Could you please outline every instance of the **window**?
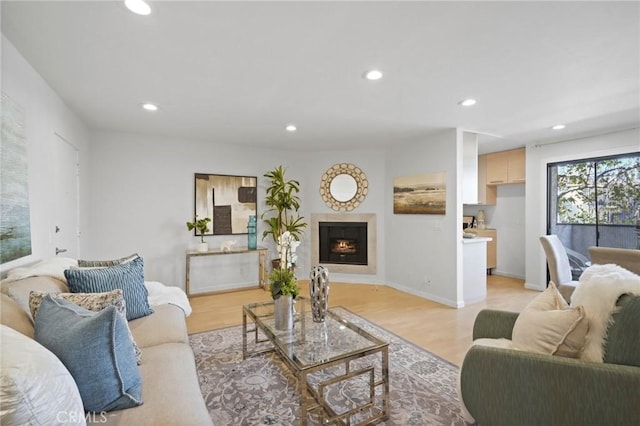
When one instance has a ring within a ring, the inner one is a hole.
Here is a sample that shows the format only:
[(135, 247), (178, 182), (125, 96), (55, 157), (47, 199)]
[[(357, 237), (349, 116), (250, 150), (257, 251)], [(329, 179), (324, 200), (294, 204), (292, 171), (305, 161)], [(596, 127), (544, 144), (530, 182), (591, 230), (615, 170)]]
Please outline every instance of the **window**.
[(548, 234), (557, 234), (569, 252), (575, 279), (579, 276), (582, 270), (588, 263), (588, 246), (600, 246), (626, 248), (640, 248), (640, 152), (618, 156), (579, 160), (548, 165)]

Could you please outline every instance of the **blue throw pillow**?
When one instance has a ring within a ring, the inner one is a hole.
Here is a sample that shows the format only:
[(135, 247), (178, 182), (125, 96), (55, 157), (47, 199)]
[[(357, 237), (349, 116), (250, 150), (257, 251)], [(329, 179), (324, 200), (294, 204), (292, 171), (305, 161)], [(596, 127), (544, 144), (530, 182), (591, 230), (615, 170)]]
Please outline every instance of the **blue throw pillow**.
[(110, 267), (95, 269), (68, 269), (64, 271), (70, 291), (76, 293), (99, 293), (108, 292), (117, 289), (122, 289), (126, 305), (127, 321), (149, 315), (154, 312), (148, 304), (148, 292), (144, 282), (143, 258), (137, 257), (131, 261)]
[(58, 357), (72, 375), (78, 387), (85, 411), (97, 412), (117, 410), (141, 405), (141, 379), (127, 329), (126, 321), (112, 305), (99, 312), (93, 312), (61, 299), (56, 299), (48, 295), (43, 300), (35, 321), (35, 339)]

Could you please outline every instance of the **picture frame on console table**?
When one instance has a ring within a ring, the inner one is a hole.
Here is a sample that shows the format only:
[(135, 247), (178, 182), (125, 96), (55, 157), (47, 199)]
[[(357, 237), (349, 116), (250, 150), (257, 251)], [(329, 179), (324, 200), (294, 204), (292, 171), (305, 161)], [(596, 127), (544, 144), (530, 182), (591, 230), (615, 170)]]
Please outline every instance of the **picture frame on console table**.
[(252, 176), (194, 173), (194, 213), (199, 218), (211, 218), (210, 233), (204, 235), (235, 235), (248, 233), (247, 227), (250, 215), (257, 216), (257, 176)]

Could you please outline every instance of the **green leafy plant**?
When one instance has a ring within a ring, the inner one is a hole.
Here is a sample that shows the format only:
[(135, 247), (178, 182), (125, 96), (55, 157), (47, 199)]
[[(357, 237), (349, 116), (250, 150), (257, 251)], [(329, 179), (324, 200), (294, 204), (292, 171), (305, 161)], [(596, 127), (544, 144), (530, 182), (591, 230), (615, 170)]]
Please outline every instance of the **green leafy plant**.
[(196, 215), (193, 222), (186, 222), (187, 229), (190, 231), (196, 229), (200, 235), (202, 244), (204, 241), (204, 234), (208, 232), (209, 225), (208, 225), (211, 220), (209, 217), (198, 219), (198, 216)]
[(279, 166), (263, 175), (269, 180), (269, 185), (266, 190), (266, 194), (265, 203), (268, 208), (261, 217), (266, 225), (266, 228), (263, 233), (263, 239), (270, 235), (275, 243), (278, 244), (279, 239), (282, 234), (287, 231), (298, 241), (299, 241), (307, 224), (302, 216), (297, 213), (300, 207), (300, 199), (298, 195), (300, 188), (299, 182), (295, 180), (287, 180), (285, 177), (285, 167)]
[(281, 296), (291, 296), (296, 297), (299, 293), (299, 286), (295, 277), (295, 274), (293, 270), (286, 268), (277, 268), (272, 270), (269, 275), (271, 296), (274, 300), (279, 298)]

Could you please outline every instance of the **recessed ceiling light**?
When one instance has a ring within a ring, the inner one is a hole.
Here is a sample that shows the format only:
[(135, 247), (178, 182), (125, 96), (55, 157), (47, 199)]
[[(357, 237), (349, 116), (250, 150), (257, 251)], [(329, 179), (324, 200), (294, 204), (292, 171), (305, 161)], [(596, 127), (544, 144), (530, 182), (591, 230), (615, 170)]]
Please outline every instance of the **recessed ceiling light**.
[(383, 74), (381, 71), (377, 70), (369, 70), (371, 71), (367, 71), (364, 75), (365, 78), (369, 80), (378, 80), (382, 78)]
[(154, 104), (150, 103), (145, 103), (141, 104), (141, 106), (142, 108), (148, 111), (156, 111), (158, 110), (158, 106)]
[(151, 13), (151, 9), (149, 5), (143, 0), (125, 0), (125, 6), (131, 11), (139, 15), (148, 15)]
[(459, 105), (464, 106), (466, 107), (475, 105), (478, 102), (474, 99), (469, 98), (461, 101), (458, 103)]
[(555, 130), (561, 130), (565, 128), (566, 126), (563, 124), (559, 124), (555, 125), (550, 129)]
[(295, 125), (291, 124), (289, 125), (287, 125), (285, 129), (289, 132), (294, 132), (298, 129), (297, 128)]

